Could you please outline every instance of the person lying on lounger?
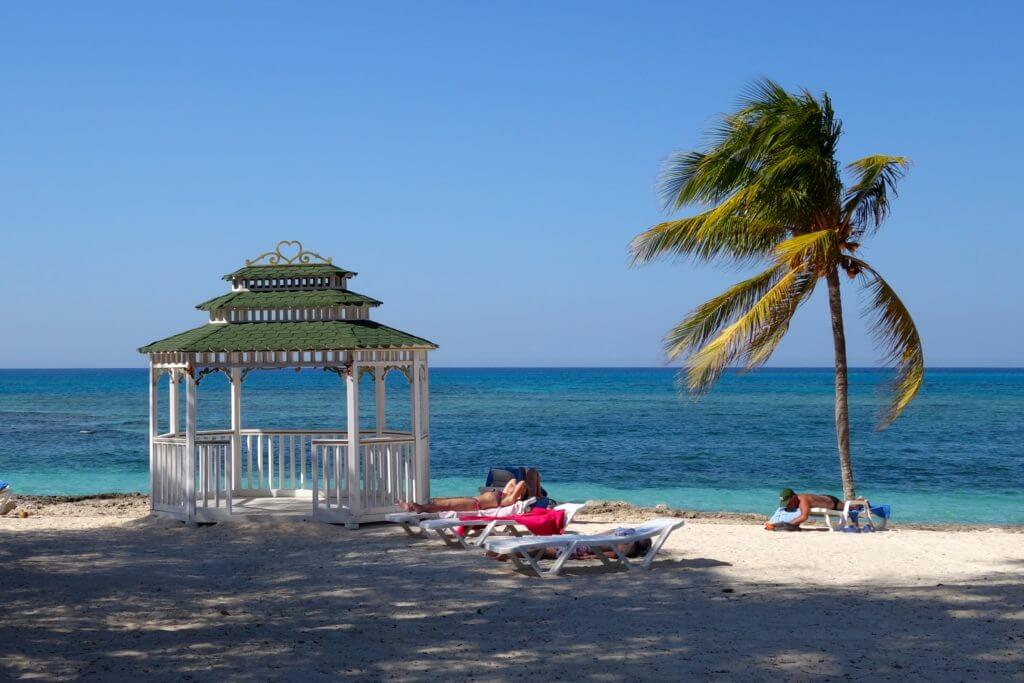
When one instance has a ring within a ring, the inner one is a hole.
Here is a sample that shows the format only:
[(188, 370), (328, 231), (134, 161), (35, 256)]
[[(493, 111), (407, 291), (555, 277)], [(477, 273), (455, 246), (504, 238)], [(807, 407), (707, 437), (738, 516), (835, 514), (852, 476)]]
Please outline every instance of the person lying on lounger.
[(511, 505), (523, 499), (527, 489), (527, 482), (518, 482), (514, 479), (509, 481), (501, 492), (487, 491), (478, 495), (469, 497), (454, 497), (433, 499), (427, 504), (422, 505), (414, 503), (401, 503), (400, 506), (407, 512), (476, 511), (497, 508)]
[[(844, 510), (845, 503), (835, 496), (824, 494), (796, 493), (790, 488), (785, 488), (780, 492), (779, 507), (789, 510), (799, 511), (799, 515), (784, 522), (791, 526), (798, 527), (807, 520), (810, 514), (811, 508), (821, 508), (840, 511)], [(861, 498), (851, 501), (850, 509), (857, 510), (865, 508), (868, 500)]]

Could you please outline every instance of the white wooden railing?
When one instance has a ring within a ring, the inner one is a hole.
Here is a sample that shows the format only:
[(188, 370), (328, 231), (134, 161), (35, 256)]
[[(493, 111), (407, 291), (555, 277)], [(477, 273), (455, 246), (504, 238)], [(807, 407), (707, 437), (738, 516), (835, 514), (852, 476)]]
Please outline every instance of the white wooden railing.
[[(351, 509), (348, 475), (348, 440), (343, 430), (276, 430), (244, 429), (239, 432), (239, 455), (233, 459), (233, 433), (229, 430), (206, 430), (197, 432), (193, 456), (194, 478), (192, 485), (196, 515), (199, 520), (232, 513), (233, 500), (242, 497), (283, 496), (311, 496), (314, 515), (324, 511), (337, 515), (346, 508)], [(407, 432), (386, 431), (380, 434), (368, 429), (360, 434), (357, 493), (360, 511), (389, 510), (399, 502), (414, 499), (416, 440)], [(153, 509), (185, 517), (190, 507), (189, 468), (185, 435), (179, 433), (159, 435), (153, 439)]]
[(153, 439), (153, 472), (151, 498), (153, 510), (177, 514), (184, 514), (188, 503), (186, 486), (188, 469), (186, 440), (184, 436), (162, 435)]
[(311, 490), (312, 469), (311, 460), (311, 441), (316, 438), (341, 438), (341, 431), (274, 430), (245, 429), (240, 432), (240, 450), (241, 454), (239, 472), (235, 481), (236, 487), (243, 495), (287, 495), (293, 491)]
[[(412, 500), (413, 492), (415, 453), (415, 441), (410, 434), (393, 434), (384, 436), (371, 436), (361, 437), (359, 452), (357, 493), (359, 500), (359, 509), (364, 512), (380, 509), (390, 509), (399, 502)], [(352, 491), (349, 479), (349, 450), (347, 439), (316, 439), (312, 440), (313, 502), (315, 514), (330, 516), (350, 507)]]
[(222, 436), (197, 435), (195, 447), (196, 453), (196, 512), (207, 512), (211, 509), (225, 512), (230, 515), (232, 511), (232, 464), (231, 438)]

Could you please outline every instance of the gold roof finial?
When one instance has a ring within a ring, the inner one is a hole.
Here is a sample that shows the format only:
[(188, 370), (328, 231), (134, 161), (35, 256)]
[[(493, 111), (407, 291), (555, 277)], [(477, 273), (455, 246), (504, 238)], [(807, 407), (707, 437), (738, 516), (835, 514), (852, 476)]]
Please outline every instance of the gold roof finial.
[(282, 265), (305, 264), (311, 263), (314, 257), (323, 263), (329, 265), (333, 262), (331, 257), (326, 258), (317, 253), (305, 250), (299, 240), (283, 240), (278, 243), (273, 251), (266, 252), (253, 259), (249, 259), (245, 261), (246, 266), (258, 265), (261, 260), (266, 259), (266, 265)]

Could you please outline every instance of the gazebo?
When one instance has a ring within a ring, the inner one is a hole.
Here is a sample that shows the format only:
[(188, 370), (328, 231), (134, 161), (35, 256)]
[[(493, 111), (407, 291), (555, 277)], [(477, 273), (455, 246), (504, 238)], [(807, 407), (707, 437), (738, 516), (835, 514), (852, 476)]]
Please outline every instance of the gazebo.
[[(196, 306), (210, 315), (207, 324), (139, 348), (150, 359), (150, 483), (152, 512), (189, 522), (216, 522), (249, 515), (288, 515), (355, 527), (360, 523), (380, 520), (400, 502), (429, 500), (429, 419), (428, 352), (438, 347), (429, 341), (370, 320), (370, 311), (382, 302), (347, 289), (349, 280), (357, 274), (334, 265), (331, 259), (305, 250), (298, 241), (281, 241), (275, 249), (245, 262), (245, 266), (223, 277), (231, 284), (231, 291)], [(321, 430), (270, 430), (242, 427), (242, 388), (250, 371), (283, 368), (328, 370), (342, 377), (346, 391), (345, 420)], [(225, 373), (230, 383), (230, 429), (196, 430), (197, 387), (205, 376), (215, 372)], [(394, 369), (407, 377), (411, 390), (411, 432), (387, 429), (385, 376)], [(374, 378), (375, 416), (374, 429), (360, 429), (359, 382), (366, 373)], [(169, 373), (168, 431), (159, 433), (159, 379)], [(179, 385), (185, 385), (184, 428), (179, 417)]]

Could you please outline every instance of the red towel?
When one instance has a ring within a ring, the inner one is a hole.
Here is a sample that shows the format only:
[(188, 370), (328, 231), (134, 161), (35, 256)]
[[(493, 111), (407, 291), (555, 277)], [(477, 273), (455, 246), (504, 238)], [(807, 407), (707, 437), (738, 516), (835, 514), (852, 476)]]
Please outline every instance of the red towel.
[[(558, 535), (563, 532), (565, 524), (565, 511), (560, 509), (554, 509), (534, 508), (528, 512), (520, 515), (501, 516), (496, 519), (511, 520), (525, 527), (534, 535)], [(462, 517), (462, 519), (473, 520), (490, 520), (496, 518), (487, 516), (473, 516), (471, 517)], [(459, 527), (456, 532), (461, 536), (466, 532), (466, 527)]]

